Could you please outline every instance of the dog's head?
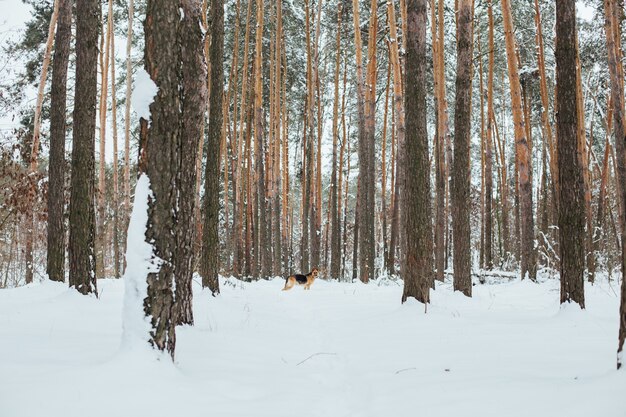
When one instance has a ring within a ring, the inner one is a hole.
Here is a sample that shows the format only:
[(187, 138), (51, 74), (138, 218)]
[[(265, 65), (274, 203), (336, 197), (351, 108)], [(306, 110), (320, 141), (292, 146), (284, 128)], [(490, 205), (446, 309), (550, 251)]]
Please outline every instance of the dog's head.
[(311, 275), (316, 278), (319, 273), (319, 269), (317, 268), (313, 268), (311, 272)]

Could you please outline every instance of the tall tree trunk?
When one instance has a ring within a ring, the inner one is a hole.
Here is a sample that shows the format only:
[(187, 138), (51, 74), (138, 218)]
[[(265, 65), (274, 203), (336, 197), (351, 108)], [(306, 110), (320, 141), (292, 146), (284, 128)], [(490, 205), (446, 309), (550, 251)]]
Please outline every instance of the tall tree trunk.
[(96, 0), (76, 0), (76, 76), (74, 100), (73, 127), (73, 145), (72, 150), (69, 227), (69, 284), (83, 294), (97, 293), (95, 266), (95, 140), (96, 118), (98, 35), (100, 24), (100, 3)]
[[(611, 92), (611, 100), (613, 104), (613, 128), (615, 136), (616, 166), (617, 174), (616, 178), (618, 185), (618, 200), (620, 208), (622, 276), (626, 276), (626, 226), (624, 215), (626, 204), (626, 130), (624, 118), (624, 74), (622, 65), (621, 30), (619, 22), (623, 13), (619, 8), (617, 0), (604, 0), (605, 18), (605, 28), (607, 43), (608, 58)], [(618, 339), (617, 368), (621, 368), (623, 361), (623, 350), (626, 337), (626, 279), (622, 279), (620, 315), (620, 326)]]
[(110, 60), (110, 35), (113, 29), (113, 15), (112, 0), (108, 0), (108, 7), (106, 28), (101, 35), (101, 52), (100, 56), (101, 76), (101, 86), (99, 108), (99, 149), (98, 182), (98, 189), (96, 193), (97, 202), (96, 247), (96, 274), (97, 278), (103, 278), (105, 275), (105, 255), (107, 242), (105, 228), (105, 184), (106, 179), (105, 169), (106, 165), (105, 154), (106, 132), (108, 85), (108, 80)]
[(489, 1), (488, 17), (489, 19), (488, 62), (487, 97), (487, 126), (485, 142), (485, 243), (485, 268), (489, 270), (493, 268), (493, 174), (493, 158), (492, 154), (493, 132), (494, 115), (493, 100), (493, 90), (494, 68), (495, 55), (494, 44), (494, 31), (492, 1)]
[[(446, 96), (444, 52), (444, 25), (443, 0), (438, 0), (438, 7), (433, 6), (431, 13), (433, 24), (433, 61), (435, 85), (435, 94), (437, 117), (435, 152), (436, 215), (435, 222), (435, 260), (436, 278), (440, 281), (444, 281), (444, 274), (446, 254), (445, 243), (446, 224), (447, 220), (445, 203), (446, 199), (446, 170), (445, 145), (449, 135), (448, 122), (448, 106)], [(435, 8), (437, 8), (438, 24), (436, 23)]]
[(223, 69), (224, 31), (224, 13), (223, 0), (212, 0), (211, 5), (211, 41), (210, 52), (211, 72), (210, 77), (211, 87), (207, 146), (208, 146), (205, 176), (204, 211), (201, 266), (200, 270), (202, 277), (202, 285), (209, 288), (214, 296), (220, 293), (218, 278), (220, 245), (218, 233), (219, 217), (219, 199), (220, 143), (222, 138), (223, 110)]
[[(115, 60), (113, 57), (111, 64), (111, 91), (112, 113), (113, 153), (113, 228), (112, 232), (114, 256), (114, 268), (113, 270), (115, 278), (120, 278), (121, 274), (120, 261), (120, 247), (119, 240), (120, 236), (119, 201), (118, 155), (117, 113), (116, 83)], [(110, 40), (110, 49), (114, 55), (115, 48), (113, 31), (109, 32)]]
[(341, 188), (341, 183), (338, 184), (337, 172), (338, 168), (338, 163), (337, 146), (339, 133), (338, 128), (339, 87), (341, 52), (341, 32), (342, 6), (340, 2), (338, 8), (336, 46), (337, 50), (336, 53), (333, 114), (333, 138), (332, 159), (331, 190), (330, 210), (331, 214), (331, 258), (330, 277), (339, 279), (340, 275), (341, 258), (340, 237), (341, 233), (340, 226), (339, 205), (338, 201)]
[(470, 195), (470, 180), (471, 176), (470, 165), (471, 104), (472, 56), (472, 7), (471, 0), (460, 0), (457, 15), (457, 65), (455, 119), (453, 178), (451, 193), (453, 229), (453, 242), (454, 290), (461, 291), (470, 298), (472, 291), (471, 274), (471, 259), (470, 212), (471, 208)]
[(260, 276), (267, 277), (270, 275), (271, 267), (271, 255), (268, 231), (267, 206), (266, 201), (265, 174), (264, 160), (265, 152), (265, 145), (263, 99), (262, 44), (264, 21), (264, 9), (263, 0), (257, 1), (257, 16), (255, 62), (255, 91), (254, 114), (255, 149), (256, 163), (255, 165), (257, 177), (257, 208), (259, 215), (259, 220), (258, 224), (259, 234)]
[(175, 327), (178, 323), (191, 323), (193, 319), (190, 315), (191, 305), (191, 275), (193, 236), (189, 231), (193, 228), (195, 181), (195, 160), (206, 98), (206, 69), (202, 47), (204, 38), (201, 22), (200, 4), (194, 0), (185, 0), (179, 4), (159, 0), (150, 0), (147, 5), (145, 29), (145, 61), (147, 71), (154, 83), (156, 94), (150, 108), (150, 125), (144, 118), (140, 121), (148, 128), (143, 131), (140, 167), (149, 181), (151, 196), (148, 200), (145, 240), (152, 243), (153, 256), (161, 260), (155, 269), (147, 272), (147, 296), (144, 302), (144, 312), (151, 322), (150, 343), (159, 350), (167, 350), (173, 358), (176, 340)]
[(273, 122), (275, 135), (273, 140), (270, 145), (274, 150), (273, 175), (274, 179), (273, 190), (273, 238), (273, 255), (272, 276), (281, 275), (283, 271), (283, 261), (282, 251), (284, 251), (281, 230), (283, 226), (281, 216), (281, 189), (282, 185), (281, 170), (281, 117), (282, 109), (281, 102), (282, 80), (284, 76), (282, 70), (282, 48), (283, 44), (282, 27), (282, 0), (277, 0), (276, 5), (276, 32), (274, 66), (275, 66), (274, 77), (274, 118)]
[(72, 6), (71, 0), (59, 0), (58, 24), (55, 37), (55, 46), (53, 62), (50, 113), (50, 150), (48, 195), (47, 258), (47, 271), (49, 279), (61, 282), (65, 281), (65, 253), (66, 233), (64, 216), (65, 198), (65, 169), (66, 165), (65, 156), (66, 123), (67, 72), (69, 59), (71, 32)]
[[(196, 183), (197, 172), (195, 168), (198, 155), (197, 149), (203, 138), (203, 128), (205, 121), (205, 106), (207, 99), (207, 68), (203, 48), (205, 37), (203, 28), (200, 3), (196, 0), (183, 0), (179, 33), (178, 37), (181, 50), (181, 71), (182, 83), (181, 101), (182, 107), (180, 125), (179, 166), (176, 179), (178, 186), (178, 215), (176, 235), (176, 248), (174, 261), (175, 273), (175, 304), (177, 324), (193, 324), (192, 297), (192, 279), (194, 268), (196, 233), (195, 223), (196, 219), (195, 196), (197, 192)], [(211, 254), (203, 257), (204, 259), (219, 256), (216, 248)], [(220, 30), (216, 19), (213, 19), (213, 30)], [(219, 37), (213, 32), (213, 39), (219, 46)], [(213, 216), (217, 216), (219, 208), (209, 207), (214, 211)], [(205, 208), (205, 215), (209, 212)]]
[(360, 152), (359, 163), (359, 179), (362, 183), (360, 188), (363, 203), (360, 210), (359, 275), (361, 281), (367, 283), (370, 279), (375, 277), (375, 215), (375, 133), (376, 84), (377, 74), (376, 61), (376, 37), (378, 29), (377, 14), (377, 0), (372, 0), (370, 10), (370, 20), (368, 44), (368, 52), (367, 75), (363, 91), (364, 97), (364, 131), (362, 141), (359, 147)]
[[(40, 140), (41, 118), (46, 80), (51, 56), (51, 51), (55, 36), (55, 30), (57, 19), (59, 13), (60, 1), (55, 1), (48, 30), (47, 38), (42, 65), (34, 114), (32, 146), (29, 164), (29, 171), (32, 176), (38, 171), (38, 160)], [(25, 261), (26, 265), (25, 282), (27, 284), (33, 282), (34, 274), (34, 260), (33, 251), (34, 247), (35, 219), (35, 214), (33, 210), (25, 214), (26, 241), (25, 246)], [(36, 184), (33, 180), (32, 185), (32, 193), (30, 194), (33, 199), (31, 207), (37, 196)]]
[(584, 190), (582, 161), (578, 149), (579, 131), (579, 120), (577, 103), (578, 97), (576, 66), (576, 20), (574, 0), (561, 0), (556, 9), (556, 46), (557, 106), (557, 141), (560, 191), (559, 196), (559, 221), (561, 252), (561, 303), (574, 301), (584, 308), (584, 271), (585, 249), (584, 245), (585, 223)]
[[(125, 105), (125, 131), (124, 154), (124, 211), (125, 221), (126, 223), (131, 211), (130, 204), (130, 145), (131, 105), (132, 62), (131, 57), (133, 32), (134, 0), (128, 0), (128, 23), (126, 45), (126, 82)], [(125, 252), (126, 247), (123, 248)]]
[[(390, 237), (389, 252), (387, 263), (390, 272), (395, 273), (396, 247), (397, 247), (400, 233), (400, 213), (402, 197), (400, 190), (403, 186), (404, 176), (404, 170), (405, 128), (405, 114), (403, 88), (403, 77), (401, 69), (397, 30), (396, 31), (394, 1), (392, 0), (388, 4), (388, 12), (390, 32), (390, 49), (391, 61), (393, 68), (393, 98), (396, 132), (396, 148), (402, 151), (395, 153), (398, 155), (392, 170), (395, 169), (397, 174), (394, 182), (393, 203)], [(403, 32), (404, 38), (406, 38), (406, 32)]]
[(429, 303), (429, 292), (433, 277), (433, 259), (429, 169), (428, 154), (428, 140), (426, 122), (426, 31), (427, 19), (426, 0), (407, 0), (407, 24), (406, 87), (405, 107), (407, 112), (406, 158), (405, 163), (406, 197), (403, 201), (407, 213), (403, 218), (403, 227), (406, 231), (406, 251), (402, 264), (404, 283), (402, 302), (406, 301), (408, 297), (413, 297), (423, 303)]
[(531, 174), (532, 164), (529, 141), (526, 135), (526, 130), (524, 125), (521, 96), (521, 86), (519, 78), (518, 68), (511, 10), (509, 0), (501, 0), (502, 9), (510, 86), (511, 92), (511, 103), (513, 114), (518, 171), (520, 207), (521, 249), (521, 275), (523, 279), (528, 275), (531, 280), (536, 280), (536, 256), (534, 248), (534, 227)]
[[(247, 111), (249, 105), (248, 70), (249, 41), (251, 24), (251, 7), (252, 1), (248, 1), (246, 17), (246, 28), (244, 38), (244, 48), (241, 99), (239, 119), (238, 143), (238, 147), (235, 176), (236, 180), (235, 193), (235, 203), (238, 208), (238, 215), (235, 215), (233, 227), (235, 235), (236, 254), (234, 257), (234, 271), (237, 276), (243, 272), (243, 264), (248, 255), (244, 255), (243, 246), (244, 239), (243, 232), (245, 207), (244, 200), (244, 183), (243, 168), (245, 155), (244, 124), (248, 112)], [(237, 122), (236, 118), (233, 122), (235, 126)]]

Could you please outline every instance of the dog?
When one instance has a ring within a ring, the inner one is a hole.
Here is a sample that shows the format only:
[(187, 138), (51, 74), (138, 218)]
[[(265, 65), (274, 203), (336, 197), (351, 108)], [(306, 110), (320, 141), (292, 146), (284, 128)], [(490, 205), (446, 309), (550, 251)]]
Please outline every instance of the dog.
[(305, 290), (310, 290), (310, 288), (319, 273), (318, 268), (314, 268), (310, 273), (305, 275), (299, 274), (292, 275), (286, 278), (286, 282), (283, 291), (289, 290), (296, 285), (303, 285)]

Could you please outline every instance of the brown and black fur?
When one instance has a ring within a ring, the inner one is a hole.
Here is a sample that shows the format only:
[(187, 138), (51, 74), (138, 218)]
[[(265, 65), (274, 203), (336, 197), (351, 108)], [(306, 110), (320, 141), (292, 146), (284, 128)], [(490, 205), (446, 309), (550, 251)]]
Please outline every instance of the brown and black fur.
[(314, 268), (310, 273), (305, 275), (299, 274), (292, 275), (286, 278), (286, 282), (283, 291), (288, 290), (292, 288), (296, 285), (303, 285), (305, 290), (309, 290), (311, 286), (316, 278), (319, 272), (318, 268)]

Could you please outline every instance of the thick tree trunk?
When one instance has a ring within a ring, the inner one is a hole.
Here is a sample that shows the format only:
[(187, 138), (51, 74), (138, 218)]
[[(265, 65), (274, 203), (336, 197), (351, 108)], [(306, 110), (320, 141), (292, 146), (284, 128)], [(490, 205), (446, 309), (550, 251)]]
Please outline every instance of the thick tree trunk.
[(71, 32), (72, 6), (71, 0), (59, 0), (59, 9), (58, 22), (55, 39), (55, 46), (52, 73), (51, 102), (50, 109), (50, 150), (48, 195), (47, 260), (47, 272), (50, 280), (62, 282), (65, 280), (65, 253), (66, 233), (64, 216), (65, 198), (65, 170), (66, 166), (65, 155), (66, 121), (67, 72), (69, 59)]
[(204, 37), (201, 25), (200, 4), (194, 0), (184, 0), (180, 3), (173, 3), (161, 0), (150, 0), (147, 5), (145, 28), (145, 61), (147, 70), (158, 89), (150, 108), (150, 125), (142, 118), (143, 131), (140, 167), (149, 178), (152, 195), (148, 202), (148, 218), (145, 236), (147, 241), (152, 243), (154, 256), (162, 260), (158, 266), (158, 270), (147, 273), (147, 296), (144, 302), (144, 312), (151, 322), (150, 343), (159, 350), (167, 350), (173, 358), (176, 338), (175, 327), (179, 322), (191, 324), (191, 276), (193, 233), (188, 233), (193, 227), (195, 180), (195, 160), (206, 98), (206, 69), (202, 48)]
[(95, 269), (95, 153), (95, 142), (97, 87), (98, 34), (100, 26), (100, 3), (95, 0), (76, 0), (76, 78), (74, 99), (72, 165), (69, 224), (69, 284), (83, 294), (97, 293)]
[(433, 277), (433, 259), (428, 143), (426, 120), (426, 31), (427, 19), (426, 0), (407, 0), (407, 26), (406, 85), (406, 94), (405, 107), (407, 112), (406, 149), (407, 157), (405, 161), (406, 198), (403, 200), (406, 214), (403, 218), (403, 227), (406, 231), (406, 252), (403, 256), (402, 268), (404, 280), (402, 303), (412, 296), (422, 303), (429, 303), (429, 292)]
[(472, 43), (472, 7), (471, 0), (459, 0), (457, 19), (457, 65), (454, 145), (454, 155), (451, 196), (453, 229), (453, 244), (454, 290), (460, 291), (471, 298), (472, 288), (471, 276), (470, 223), (470, 212), (471, 208), (470, 195), (470, 143), (471, 127)]
[(576, 29), (575, 0), (561, 0), (556, 9), (556, 46), (557, 106), (557, 141), (560, 191), (559, 196), (559, 221), (561, 252), (561, 303), (574, 301), (584, 308), (584, 271), (585, 249), (584, 245), (585, 225), (584, 188), (581, 156), (578, 151), (579, 120), (577, 103), (579, 91), (577, 87), (576, 60)]
[[(178, 227), (176, 233), (176, 249), (174, 262), (175, 272), (175, 304), (177, 324), (193, 324), (192, 299), (192, 279), (194, 266), (196, 234), (195, 222), (196, 218), (196, 181), (197, 171), (195, 170), (198, 145), (203, 139), (202, 128), (205, 122), (205, 106), (207, 99), (207, 68), (203, 50), (205, 36), (201, 24), (201, 8), (198, 0), (182, 0), (184, 18), (180, 21), (179, 40), (181, 51), (181, 72), (182, 82), (181, 101), (182, 107), (180, 125), (180, 146), (179, 150), (180, 164), (177, 174), (178, 191), (180, 196), (178, 202)], [(206, 258), (219, 256), (216, 248), (211, 254), (202, 258)], [(219, 209), (211, 206), (214, 217)], [(214, 19), (214, 26), (219, 26)]]
[(223, 68), (224, 30), (224, 13), (223, 0), (213, 0), (211, 4), (211, 41), (210, 52), (211, 72), (210, 77), (211, 87), (207, 144), (208, 148), (205, 176), (204, 211), (202, 246), (202, 253), (200, 269), (203, 287), (208, 287), (214, 295), (219, 294), (219, 282), (218, 278), (220, 245), (218, 233), (219, 217), (219, 201), (220, 143), (222, 138), (223, 110), (222, 102), (223, 98)]

